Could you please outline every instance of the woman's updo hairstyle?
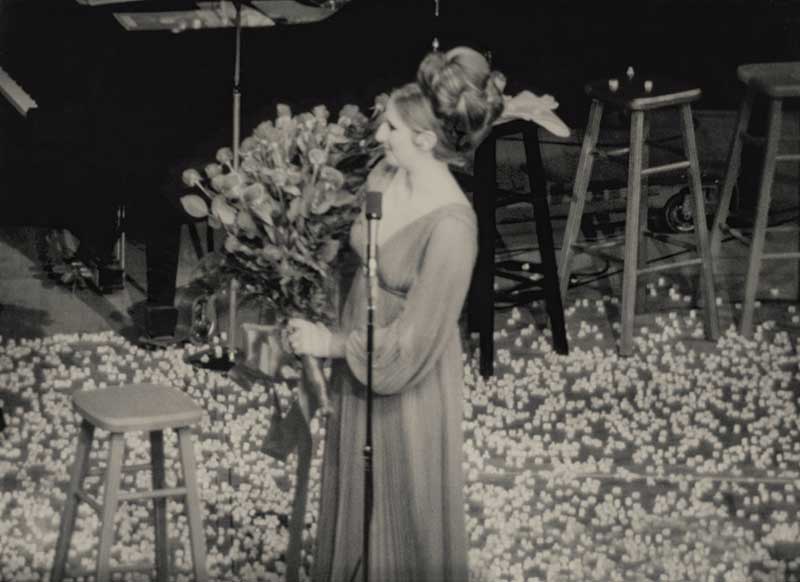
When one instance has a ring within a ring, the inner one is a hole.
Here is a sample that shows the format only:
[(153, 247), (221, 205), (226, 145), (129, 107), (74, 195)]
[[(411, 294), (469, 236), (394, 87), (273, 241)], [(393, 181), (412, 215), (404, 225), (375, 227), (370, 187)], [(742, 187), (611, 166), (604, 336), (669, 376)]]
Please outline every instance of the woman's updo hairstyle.
[(433, 151), (434, 156), (441, 160), (453, 163), (462, 163), (484, 139), (503, 110), (503, 90), (505, 86), (505, 78), (501, 73), (491, 70), (487, 59), (476, 50), (466, 47), (456, 47), (444, 53), (432, 52), (425, 57), (418, 68), (417, 81), (397, 91), (393, 96), (397, 109), (412, 129), (433, 131), (437, 137), (437, 143)]

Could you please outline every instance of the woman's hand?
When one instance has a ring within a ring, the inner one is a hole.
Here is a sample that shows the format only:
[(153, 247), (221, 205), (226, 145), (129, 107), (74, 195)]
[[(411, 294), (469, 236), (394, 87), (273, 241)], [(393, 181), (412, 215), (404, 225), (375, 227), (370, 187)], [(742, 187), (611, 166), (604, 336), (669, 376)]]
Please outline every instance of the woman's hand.
[(295, 354), (301, 355), (306, 354), (317, 357), (326, 358), (331, 356), (332, 332), (324, 325), (320, 323), (315, 323), (299, 318), (293, 318), (288, 321), (288, 340), (289, 346)]

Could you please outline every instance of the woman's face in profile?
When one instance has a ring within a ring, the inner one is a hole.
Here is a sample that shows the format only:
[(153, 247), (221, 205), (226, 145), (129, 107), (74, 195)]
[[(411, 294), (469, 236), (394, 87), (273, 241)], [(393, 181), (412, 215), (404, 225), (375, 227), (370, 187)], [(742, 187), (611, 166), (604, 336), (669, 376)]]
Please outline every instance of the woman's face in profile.
[(414, 142), (416, 133), (402, 120), (395, 106), (394, 102), (391, 98), (387, 105), (383, 120), (376, 133), (376, 140), (383, 145), (385, 149), (387, 161), (394, 165), (406, 168), (413, 163), (420, 150)]

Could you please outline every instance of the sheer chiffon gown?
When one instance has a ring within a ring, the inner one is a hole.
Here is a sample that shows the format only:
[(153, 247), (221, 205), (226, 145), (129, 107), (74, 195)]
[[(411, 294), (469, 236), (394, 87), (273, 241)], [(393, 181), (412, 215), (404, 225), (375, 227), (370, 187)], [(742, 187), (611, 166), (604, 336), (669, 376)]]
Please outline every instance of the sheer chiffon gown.
[[(466, 582), (468, 578), (463, 486), (463, 362), (458, 320), (468, 287), (477, 251), (477, 224), (470, 205), (454, 203), (439, 207), (404, 226), (380, 245), (375, 321), (373, 428), (374, 505), (370, 531), (370, 580), (377, 582)], [(340, 332), (346, 335), (346, 358), (334, 361), (331, 395), (332, 412), (327, 420), (325, 452), (322, 473), (322, 487), (313, 580), (320, 582), (347, 582), (361, 579), (364, 473), (366, 353), (366, 274), (359, 268), (343, 309)], [(363, 260), (367, 227), (363, 218), (352, 227), (350, 243)]]

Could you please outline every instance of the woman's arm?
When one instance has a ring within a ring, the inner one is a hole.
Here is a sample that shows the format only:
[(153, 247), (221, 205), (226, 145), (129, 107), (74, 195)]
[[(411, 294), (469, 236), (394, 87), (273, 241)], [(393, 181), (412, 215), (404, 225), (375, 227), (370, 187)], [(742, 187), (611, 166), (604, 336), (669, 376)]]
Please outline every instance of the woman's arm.
[[(405, 306), (397, 318), (386, 326), (375, 328), (375, 348), (373, 354), (373, 387), (378, 394), (393, 394), (418, 381), (430, 372), (438, 361), (449, 340), (449, 335), (457, 332), (457, 323), (468, 289), (477, 251), (477, 244), (474, 227), (457, 217), (449, 217), (441, 220), (435, 225), (422, 259), (416, 281), (408, 293)], [(342, 349), (352, 372), (362, 383), (366, 383), (366, 330), (353, 330), (347, 337), (338, 337), (331, 343), (333, 352)]]

